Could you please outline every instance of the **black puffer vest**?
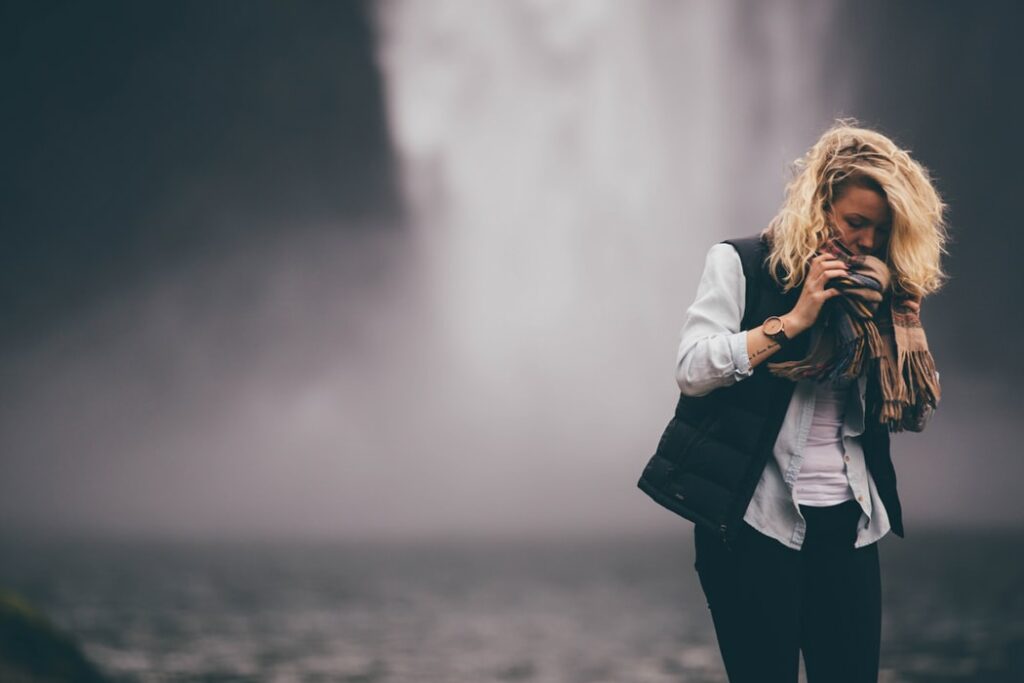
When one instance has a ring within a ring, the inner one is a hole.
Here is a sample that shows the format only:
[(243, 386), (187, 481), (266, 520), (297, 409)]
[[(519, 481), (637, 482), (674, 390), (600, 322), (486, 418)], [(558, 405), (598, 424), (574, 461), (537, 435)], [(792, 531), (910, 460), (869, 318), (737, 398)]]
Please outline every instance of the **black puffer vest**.
[[(785, 417), (795, 385), (792, 381), (772, 376), (763, 362), (745, 379), (701, 397), (689, 397), (681, 394), (675, 411), (637, 485), (659, 504), (695, 523), (713, 529), (729, 544), (735, 537), (766, 463), (772, 458), (773, 448)], [(740, 255), (746, 280), (745, 307), (741, 330), (756, 328), (769, 316), (787, 314), (797, 303), (801, 287), (784, 294), (769, 273), (766, 262), (768, 244), (763, 238), (755, 237), (726, 240)], [(875, 419), (866, 418), (861, 442), (867, 465), (890, 520), (891, 528), (899, 537), (904, 535), (895, 474), (890, 455), (888, 430)], [(807, 354), (810, 335), (806, 332), (772, 355), (771, 362), (800, 359)], [(870, 405), (878, 393), (870, 381), (866, 397)]]

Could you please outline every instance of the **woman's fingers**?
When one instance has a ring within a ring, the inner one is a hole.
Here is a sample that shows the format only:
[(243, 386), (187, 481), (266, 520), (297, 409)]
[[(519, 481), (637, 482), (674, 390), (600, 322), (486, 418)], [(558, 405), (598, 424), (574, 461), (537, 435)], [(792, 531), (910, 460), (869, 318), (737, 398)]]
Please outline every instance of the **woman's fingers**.
[(842, 261), (843, 259), (836, 255), (829, 253), (822, 253), (812, 257), (811, 262), (820, 261), (833, 260), (837, 260)]
[(813, 276), (824, 271), (840, 268), (848, 271), (849, 268), (847, 264), (843, 261), (831, 257), (829, 258), (815, 261), (811, 263), (810, 274)]
[(850, 268), (847, 262), (830, 254), (820, 254), (812, 258), (803, 293), (797, 303), (794, 311), (798, 311), (801, 318), (812, 322), (816, 320), (820, 313), (824, 302), (842, 293), (840, 289), (827, 287), (827, 283), (836, 278), (841, 278), (849, 274)]
[(838, 268), (842, 268), (848, 271), (848, 265), (843, 261), (835, 259), (831, 259), (819, 262), (819, 268), (825, 270)]
[(920, 313), (920, 303), (916, 301), (912, 300), (907, 300), (902, 303), (903, 307), (907, 308), (916, 313)]
[(833, 269), (825, 270), (818, 273), (809, 278), (808, 284), (813, 289), (823, 289), (828, 281), (837, 278), (846, 276), (849, 272), (845, 269), (841, 269), (835, 268)]

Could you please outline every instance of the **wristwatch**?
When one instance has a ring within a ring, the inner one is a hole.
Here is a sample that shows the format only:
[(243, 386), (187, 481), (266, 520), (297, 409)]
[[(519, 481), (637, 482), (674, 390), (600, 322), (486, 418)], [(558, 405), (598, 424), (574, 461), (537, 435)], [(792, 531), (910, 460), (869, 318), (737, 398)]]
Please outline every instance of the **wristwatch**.
[(763, 330), (765, 335), (783, 347), (790, 341), (789, 337), (785, 334), (785, 327), (784, 322), (779, 316), (771, 316), (766, 319), (763, 324)]

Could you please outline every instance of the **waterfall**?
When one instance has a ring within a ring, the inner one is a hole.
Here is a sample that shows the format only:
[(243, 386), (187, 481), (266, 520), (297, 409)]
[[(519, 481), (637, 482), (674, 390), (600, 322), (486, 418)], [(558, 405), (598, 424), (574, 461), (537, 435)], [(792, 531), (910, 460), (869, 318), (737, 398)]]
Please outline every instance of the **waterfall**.
[[(780, 200), (788, 163), (802, 152), (829, 122), (844, 93), (840, 83), (821, 93), (814, 37), (829, 19), (829, 9), (786, 3), (742, 9), (731, 3), (443, 0), (429, 3), (397, 0), (383, 4), (377, 16), (390, 129), (422, 265), (425, 304), (433, 314), (431, 329), (421, 330), (445, 364), (445, 382), (431, 389), (448, 412), (436, 415), (433, 456), (499, 497), (524, 523), (541, 525), (556, 509), (582, 523), (597, 516), (601, 525), (628, 518), (630, 484), (651, 444), (636, 435), (654, 436), (674, 400), (672, 370), (678, 327), (695, 289), (706, 250), (721, 238), (756, 233), (770, 217)], [(622, 485), (595, 505), (587, 486), (611, 477)], [(469, 517), (473, 495), (463, 491)]]

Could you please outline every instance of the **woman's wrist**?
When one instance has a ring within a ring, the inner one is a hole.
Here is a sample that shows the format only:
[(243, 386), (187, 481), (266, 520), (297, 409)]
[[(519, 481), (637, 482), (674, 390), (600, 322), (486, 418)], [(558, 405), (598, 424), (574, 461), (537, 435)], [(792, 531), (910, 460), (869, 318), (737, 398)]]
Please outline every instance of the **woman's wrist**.
[(812, 326), (803, 320), (803, 318), (793, 312), (791, 312), (779, 317), (783, 320), (785, 335), (791, 339), (803, 333)]

